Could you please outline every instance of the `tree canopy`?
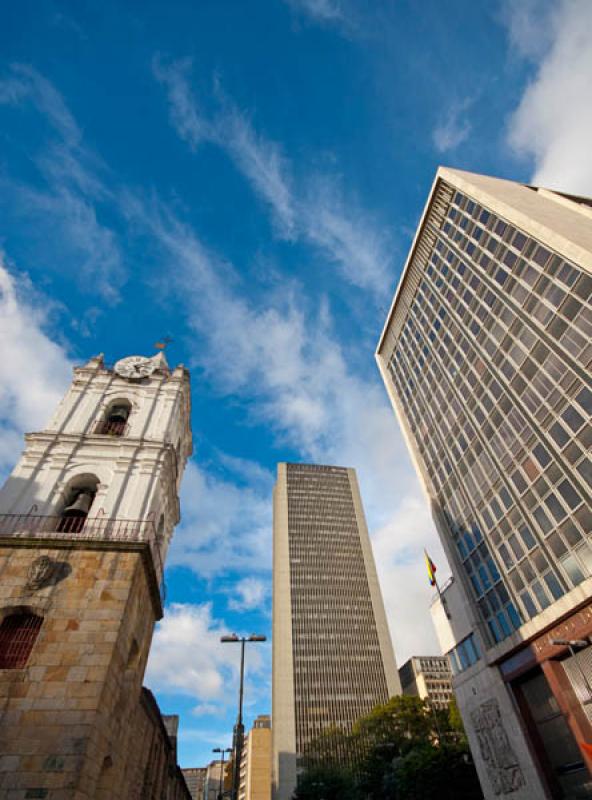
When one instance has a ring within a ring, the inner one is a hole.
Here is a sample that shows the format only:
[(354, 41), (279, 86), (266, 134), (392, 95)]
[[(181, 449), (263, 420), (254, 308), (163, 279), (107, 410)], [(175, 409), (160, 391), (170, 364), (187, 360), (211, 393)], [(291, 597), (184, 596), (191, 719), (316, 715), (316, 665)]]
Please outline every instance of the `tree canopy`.
[(405, 800), (431, 800), (435, 795), (441, 800), (480, 800), (482, 795), (456, 704), (446, 710), (436, 709), (428, 702), (416, 697), (402, 695), (391, 698), (387, 703), (377, 706), (367, 715), (358, 720), (349, 734), (337, 727), (329, 729), (311, 743), (304, 757), (305, 768), (300, 776), (294, 800)]

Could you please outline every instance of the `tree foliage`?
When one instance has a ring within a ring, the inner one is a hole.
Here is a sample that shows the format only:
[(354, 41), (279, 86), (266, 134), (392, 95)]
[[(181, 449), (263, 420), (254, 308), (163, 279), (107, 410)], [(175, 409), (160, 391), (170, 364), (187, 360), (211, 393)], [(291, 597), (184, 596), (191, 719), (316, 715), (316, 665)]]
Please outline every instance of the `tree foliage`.
[(429, 800), (437, 795), (440, 800), (479, 800), (482, 796), (456, 703), (445, 711), (435, 709), (421, 698), (402, 695), (391, 698), (387, 703), (377, 706), (366, 716), (358, 720), (350, 734), (338, 728), (328, 729), (309, 746), (304, 760), (305, 768), (300, 778), (295, 800), (408, 800)]

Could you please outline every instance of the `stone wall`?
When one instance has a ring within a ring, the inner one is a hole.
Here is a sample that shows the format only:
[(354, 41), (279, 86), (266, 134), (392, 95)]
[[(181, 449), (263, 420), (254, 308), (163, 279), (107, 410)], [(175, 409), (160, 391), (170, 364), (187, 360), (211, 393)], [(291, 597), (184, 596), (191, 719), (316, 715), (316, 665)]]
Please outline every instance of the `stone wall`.
[[(0, 544), (0, 617), (25, 609), (43, 617), (43, 623), (24, 669), (0, 669), (0, 796), (4, 799), (47, 798), (51, 800), (130, 800), (134, 797), (151, 798), (153, 794), (140, 794), (150, 759), (149, 740), (156, 753), (159, 728), (142, 697), (142, 681), (156, 617), (153, 588), (148, 582), (142, 549), (117, 548), (112, 542), (76, 545), (64, 543), (45, 548), (25, 540)], [(38, 571), (39, 559), (44, 559), (45, 569)]]

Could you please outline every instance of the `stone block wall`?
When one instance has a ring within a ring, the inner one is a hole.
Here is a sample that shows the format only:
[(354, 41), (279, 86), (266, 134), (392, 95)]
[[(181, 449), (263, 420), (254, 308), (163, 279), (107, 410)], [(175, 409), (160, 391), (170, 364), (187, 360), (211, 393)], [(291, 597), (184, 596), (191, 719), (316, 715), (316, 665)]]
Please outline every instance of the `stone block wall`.
[[(17, 610), (28, 610), (44, 618), (26, 666), (22, 669), (0, 669), (0, 797), (10, 800), (24, 800), (37, 797), (55, 800), (128, 800), (130, 777), (138, 774), (131, 762), (138, 759), (134, 727), (138, 724), (142, 682), (156, 615), (141, 552), (112, 549), (81, 549), (61, 546), (42, 549), (19, 542), (19, 546), (0, 546), (0, 617)], [(40, 587), (33, 582), (35, 561), (47, 556), (50, 565)]]

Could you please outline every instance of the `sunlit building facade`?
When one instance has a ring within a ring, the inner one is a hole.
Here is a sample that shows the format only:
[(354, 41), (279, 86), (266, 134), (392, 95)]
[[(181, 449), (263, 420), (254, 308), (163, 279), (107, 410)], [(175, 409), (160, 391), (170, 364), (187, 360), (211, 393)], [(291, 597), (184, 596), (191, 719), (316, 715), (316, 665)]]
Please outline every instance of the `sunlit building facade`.
[(278, 465), (278, 476), (274, 494), (273, 645), (272, 732), (274, 800), (291, 799), (303, 756), (311, 754), (315, 739), (332, 727), (348, 732), (356, 720), (401, 690), (355, 472), (351, 469), (332, 466), (282, 463)]
[(573, 792), (592, 791), (589, 769), (592, 763), (580, 743), (592, 742), (592, 695), (583, 676), (592, 670), (592, 647), (564, 643), (577, 640), (583, 644), (592, 631), (592, 462), (589, 455), (592, 444), (592, 201), (511, 182), (442, 168), (438, 171), (376, 353), (379, 367), (434, 512), (434, 518), (455, 577), (449, 603), (439, 618), (454, 631), (450, 649), (455, 688), (487, 798), (512, 791), (512, 798), (577, 797)]

